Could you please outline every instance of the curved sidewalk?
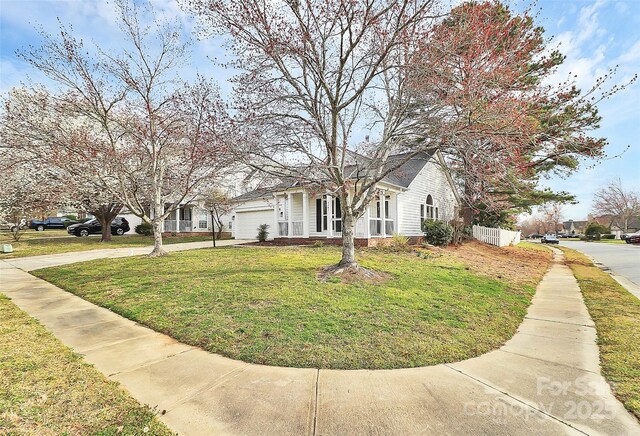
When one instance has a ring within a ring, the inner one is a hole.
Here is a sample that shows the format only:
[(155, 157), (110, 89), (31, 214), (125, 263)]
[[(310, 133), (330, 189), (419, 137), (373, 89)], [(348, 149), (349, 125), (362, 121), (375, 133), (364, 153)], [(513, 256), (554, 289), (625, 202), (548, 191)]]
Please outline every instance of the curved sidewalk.
[[(234, 361), (178, 342), (68, 293), (17, 268), (19, 260), (29, 270), (28, 258), (0, 262), (1, 291), (22, 309), (39, 320), (59, 338), (109, 377), (118, 381), (138, 400), (158, 409), (161, 420), (181, 435), (221, 434), (238, 435), (359, 434), (363, 435), (472, 434), (608, 434), (613, 435), (640, 434), (640, 425), (613, 396), (600, 372), (595, 330), (572, 272), (561, 263), (561, 254), (556, 254), (555, 263), (539, 285), (531, 306), (516, 335), (500, 349), (463, 362), (412, 369), (343, 371), (270, 367)], [(84, 260), (84, 256), (74, 252), (75, 261)], [(87, 258), (95, 258), (96, 252), (88, 252)]]

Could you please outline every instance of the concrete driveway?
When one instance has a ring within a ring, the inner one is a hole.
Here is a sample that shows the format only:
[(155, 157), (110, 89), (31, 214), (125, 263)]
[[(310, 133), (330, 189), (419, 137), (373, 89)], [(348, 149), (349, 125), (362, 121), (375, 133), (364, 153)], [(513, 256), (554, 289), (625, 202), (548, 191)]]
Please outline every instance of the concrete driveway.
[(606, 267), (623, 280), (618, 280), (640, 299), (640, 245), (636, 244), (618, 244), (561, 240), (561, 244), (581, 252), (585, 254)]

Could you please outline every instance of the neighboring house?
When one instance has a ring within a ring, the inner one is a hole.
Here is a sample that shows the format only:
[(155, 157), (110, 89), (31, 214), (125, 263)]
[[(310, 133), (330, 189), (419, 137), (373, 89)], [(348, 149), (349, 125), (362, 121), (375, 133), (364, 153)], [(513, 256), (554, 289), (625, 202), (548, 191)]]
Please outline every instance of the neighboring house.
[(590, 221), (575, 221), (570, 219), (570, 220), (563, 222), (563, 226), (565, 233), (570, 234), (583, 234), (589, 222)]
[[(593, 217), (593, 221), (597, 222), (598, 224), (603, 225), (609, 228), (614, 235), (618, 238), (625, 233), (625, 226), (623, 222), (617, 217), (609, 215), (600, 215), (602, 216)], [(626, 233), (633, 233), (640, 230), (640, 217), (631, 217), (628, 222), (627, 225)]]
[[(423, 235), (421, 228), (422, 222), (427, 219), (450, 220), (457, 216), (460, 202), (452, 180), (439, 153), (424, 154), (409, 160), (377, 184), (378, 194), (362, 217), (357, 220), (355, 231), (356, 244), (363, 246), (374, 245), (381, 239), (390, 237), (396, 233), (417, 238)], [(258, 225), (265, 224), (269, 225), (269, 239), (285, 243), (301, 240), (324, 240), (337, 243), (341, 239), (342, 225), (339, 198), (327, 192), (318, 192), (318, 187), (304, 186), (297, 182), (283, 182), (272, 187), (253, 190), (233, 199), (235, 206), (231, 215), (232, 234), (237, 239), (256, 239)], [(401, 159), (403, 155), (391, 156), (390, 160)]]

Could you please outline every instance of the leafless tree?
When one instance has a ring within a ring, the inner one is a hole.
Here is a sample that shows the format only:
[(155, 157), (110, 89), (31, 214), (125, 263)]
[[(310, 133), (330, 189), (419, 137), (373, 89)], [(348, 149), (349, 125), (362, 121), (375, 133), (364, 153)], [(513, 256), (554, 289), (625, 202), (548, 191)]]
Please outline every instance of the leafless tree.
[(228, 144), (223, 139), (230, 126), (217, 86), (202, 77), (194, 84), (179, 81), (178, 72), (187, 62), (188, 51), (178, 23), (160, 22), (148, 4), (116, 0), (122, 40), (121, 50), (107, 51), (98, 46), (88, 49), (74, 35), (72, 29), (62, 25), (59, 37), (43, 34), (43, 46), (20, 52), (21, 57), (60, 86), (55, 92), (38, 89), (22, 92), (19, 104), (6, 105), (3, 122), (3, 134), (22, 147), (38, 147), (47, 149), (47, 155), (58, 157), (58, 163), (64, 167), (65, 160), (81, 160), (91, 168), (92, 179), (133, 213), (152, 225), (154, 234), (153, 256), (163, 255), (162, 232), (164, 220), (183, 203), (190, 201), (202, 183), (216, 178), (217, 172), (228, 164), (224, 160)]
[(560, 227), (560, 223), (562, 222), (563, 218), (563, 206), (561, 203), (557, 203), (548, 203), (544, 205), (539, 208), (540, 218), (540, 223), (544, 229), (545, 233), (550, 232), (557, 233)]
[(232, 205), (228, 196), (222, 191), (218, 189), (211, 189), (204, 193), (204, 206), (208, 211), (210, 215), (212, 223), (212, 241), (215, 248), (216, 232), (217, 227), (217, 238), (220, 239), (223, 231), (224, 224), (222, 220), (223, 216), (229, 213), (232, 209)]
[(594, 194), (593, 205), (593, 210), (596, 215), (605, 215), (611, 218), (611, 224), (617, 224), (624, 232), (628, 231), (629, 222), (632, 218), (640, 216), (640, 192), (633, 190), (628, 190), (623, 187), (622, 181), (619, 178), (612, 181), (605, 186), (601, 188)]

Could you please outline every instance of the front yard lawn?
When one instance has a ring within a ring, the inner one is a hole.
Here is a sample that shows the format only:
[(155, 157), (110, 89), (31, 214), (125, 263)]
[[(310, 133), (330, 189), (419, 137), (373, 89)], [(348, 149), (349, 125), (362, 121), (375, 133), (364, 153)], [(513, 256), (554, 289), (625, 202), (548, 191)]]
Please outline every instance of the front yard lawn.
[[(35, 237), (30, 233), (23, 235), (27, 237), (18, 242), (13, 242), (9, 235), (3, 234), (0, 240), (0, 244), (12, 244), (13, 248), (13, 253), (0, 253), (0, 259), (4, 259), (31, 256), (53, 254), (101, 249), (146, 246), (153, 246), (153, 237), (139, 235), (113, 236), (111, 242), (100, 243), (100, 236), (92, 237), (77, 237), (73, 236), (59, 237), (50, 236), (44, 237)], [(210, 241), (212, 236), (183, 236), (163, 237), (163, 244), (170, 244), (188, 242)], [(46, 230), (45, 232), (34, 232), (38, 234), (42, 234), (53, 231)]]
[(457, 249), (424, 251), (419, 258), (416, 253), (395, 253), (372, 249), (359, 250), (357, 256), (362, 266), (387, 273), (389, 279), (384, 283), (344, 283), (335, 276), (323, 283), (315, 277), (321, 267), (336, 263), (340, 256), (338, 247), (250, 247), (201, 250), (178, 253), (160, 259), (136, 258), (101, 260), (34, 271), (36, 275), (82, 297), (183, 342), (236, 359), (268, 365), (326, 368), (392, 368), (421, 366), (455, 361), (478, 355), (500, 346), (513, 335), (525, 314), (537, 283), (547, 269), (551, 256), (548, 250), (526, 245), (501, 249), (474, 243)]
[(50, 333), (33, 319), (19, 309), (0, 293), (0, 433), (12, 435), (79, 435), (89, 434), (112, 435), (141, 435), (146, 433), (156, 435), (167, 435), (172, 434), (155, 416), (154, 412), (137, 402), (115, 383), (107, 379), (95, 369), (82, 361), (81, 357), (62, 344)]
[(611, 385), (614, 393), (624, 404), (626, 408), (640, 418), (640, 301), (617, 282), (608, 274), (598, 268), (583, 254), (565, 247), (560, 247), (564, 252), (567, 262), (577, 279), (589, 312), (596, 326), (602, 371), (605, 377)]

